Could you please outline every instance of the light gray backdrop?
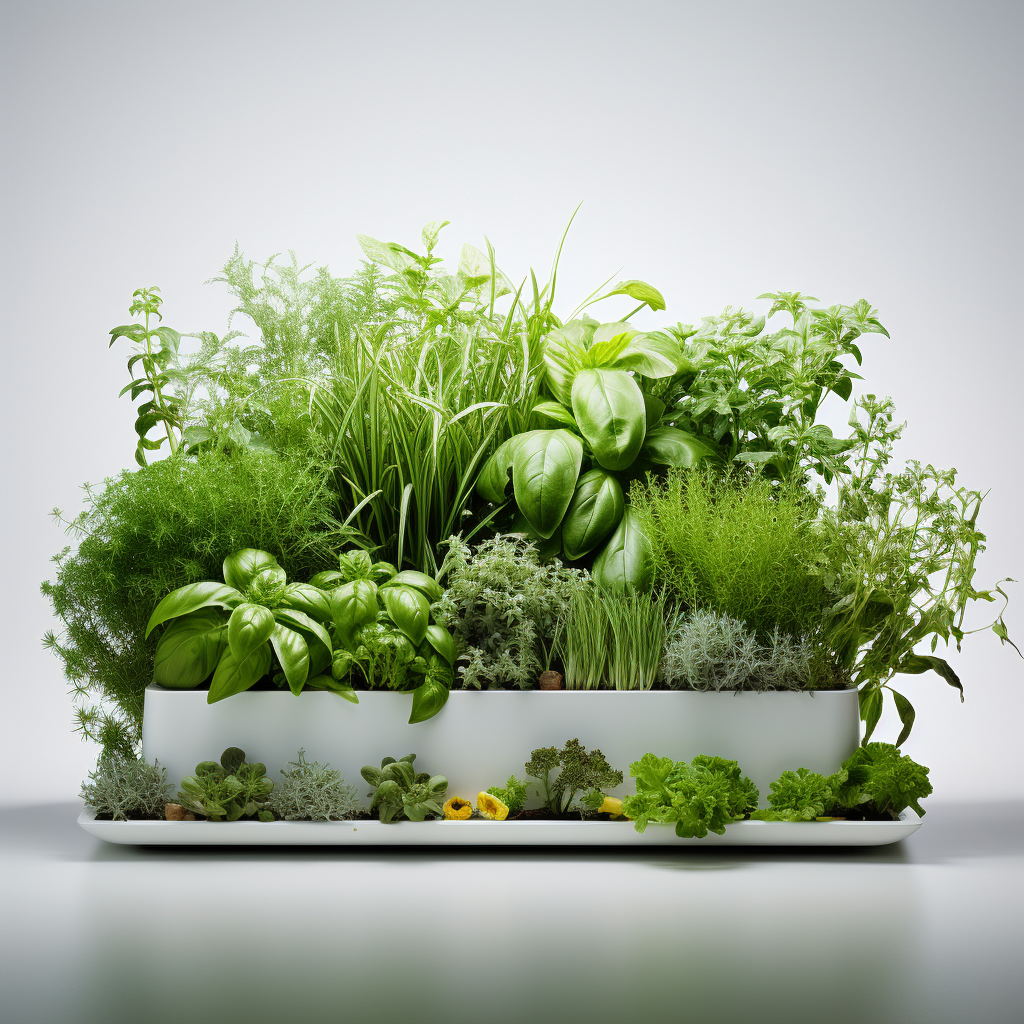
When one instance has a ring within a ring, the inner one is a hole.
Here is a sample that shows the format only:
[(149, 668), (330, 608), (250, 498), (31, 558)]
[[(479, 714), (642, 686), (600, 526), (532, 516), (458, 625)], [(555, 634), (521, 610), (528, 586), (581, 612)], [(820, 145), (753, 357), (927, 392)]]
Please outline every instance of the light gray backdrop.
[[(693, 320), (773, 289), (800, 289), (831, 303), (870, 298), (893, 336), (864, 341), (866, 390), (894, 396), (909, 426), (899, 455), (959, 468), (966, 486), (991, 489), (981, 520), (990, 540), (978, 581), (1024, 575), (1021, 537), (1021, 83), (1019, 3), (676, 3), (659, 4), (26, 3), (5, 5), (3, 19), (3, 434), (3, 802), (71, 798), (95, 754), (69, 731), (70, 712), (59, 664), (39, 646), (51, 615), (37, 588), (66, 537), (47, 519), (50, 508), (79, 509), (80, 487), (133, 465), (133, 410), (116, 395), (125, 381), (125, 352), (107, 350), (106, 331), (124, 321), (132, 289), (157, 284), (164, 290), (166, 322), (182, 330), (224, 329), (229, 300), (220, 286), (202, 287), (238, 243), (253, 258), (288, 250), (346, 273), (357, 263), (356, 232), (413, 244), (424, 221), (447, 217), (443, 255), (489, 236), (510, 276), (547, 268), (561, 229), (578, 201), (585, 201), (566, 248), (560, 284), (567, 309), (611, 273), (648, 279), (667, 296), (666, 322)], [(1019, 758), (1023, 662), (987, 634), (950, 658), (965, 682), (966, 705), (935, 676), (911, 678), (901, 686), (919, 710), (909, 753), (932, 767), (937, 791), (950, 798), (1024, 794)], [(1007, 621), (1018, 643), (1024, 635), (1024, 587), (1017, 587)]]

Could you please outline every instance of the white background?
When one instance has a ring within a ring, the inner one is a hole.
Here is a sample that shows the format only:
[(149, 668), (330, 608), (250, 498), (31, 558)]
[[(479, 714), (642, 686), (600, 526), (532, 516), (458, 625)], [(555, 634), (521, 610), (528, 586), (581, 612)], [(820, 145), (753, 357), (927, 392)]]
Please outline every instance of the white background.
[[(611, 273), (650, 280), (669, 302), (662, 322), (691, 321), (773, 289), (800, 289), (830, 303), (869, 298), (893, 337), (864, 339), (866, 391), (893, 395), (909, 424), (900, 455), (959, 469), (966, 486), (991, 490), (981, 519), (990, 550), (979, 562), (979, 584), (1024, 574), (1020, 505), (1021, 269), (1021, 5), (1015, 4), (864, 3), (302, 4), (9, 4), (4, 11), (2, 66), (3, 536), (2, 802), (25, 803), (72, 798), (95, 753), (73, 736), (61, 668), (38, 641), (52, 617), (37, 588), (66, 539), (46, 514), (80, 508), (80, 486), (133, 466), (133, 410), (116, 395), (125, 381), (125, 352), (107, 349), (107, 330), (124, 321), (132, 289), (157, 284), (166, 298), (166, 322), (180, 330), (225, 330), (230, 301), (221, 286), (202, 287), (238, 244), (255, 259), (288, 249), (345, 274), (357, 265), (356, 232), (414, 245), (424, 221), (450, 218), (441, 253), (455, 259), (462, 242), (491, 239), (509, 276), (545, 270), (574, 205), (583, 200), (562, 264), (563, 313)], [(909, 753), (930, 766), (937, 792), (950, 799), (1024, 795), (1018, 758), (1024, 664), (991, 634), (974, 637), (951, 661), (965, 682), (966, 705), (935, 675), (900, 683), (919, 711)], [(1024, 633), (1024, 589), (1017, 587), (1006, 622), (1019, 643)], [(892, 721), (883, 721), (881, 737), (895, 739)]]

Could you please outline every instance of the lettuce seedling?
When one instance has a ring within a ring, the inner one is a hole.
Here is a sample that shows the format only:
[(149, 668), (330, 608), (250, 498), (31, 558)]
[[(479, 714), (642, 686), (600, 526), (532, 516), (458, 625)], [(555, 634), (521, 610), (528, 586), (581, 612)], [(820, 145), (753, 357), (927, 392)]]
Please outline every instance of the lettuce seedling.
[(922, 817), (925, 812), (918, 802), (932, 793), (933, 787), (928, 779), (929, 769), (912, 760), (909, 756), (901, 755), (897, 747), (889, 743), (873, 742), (860, 747), (843, 765), (847, 775), (846, 783), (835, 792), (835, 803), (841, 808), (873, 809), (896, 818), (909, 806)]
[(223, 752), (220, 762), (206, 761), (197, 765), (194, 775), (182, 779), (178, 801), (182, 806), (212, 821), (233, 821), (243, 817), (257, 816), (261, 821), (274, 821), (273, 813), (264, 809), (266, 801), (274, 787), (273, 781), (266, 778), (266, 766), (261, 763), (245, 763), (245, 752), (237, 747), (229, 747)]
[(636, 779), (637, 792), (623, 801), (623, 813), (633, 820), (637, 832), (643, 832), (649, 822), (674, 823), (677, 836), (684, 838), (704, 838), (709, 831), (722, 834), (729, 823), (743, 819), (757, 805), (758, 791), (752, 782), (742, 774), (736, 761), (701, 754), (690, 763), (664, 758), (648, 753), (630, 766), (630, 775)]
[(506, 805), (510, 816), (518, 814), (524, 808), (527, 792), (527, 784), (513, 775), (508, 778), (505, 787), (491, 787), (485, 792), (496, 797)]
[(448, 786), (448, 780), (442, 775), (431, 776), (427, 773), (416, 773), (413, 764), (416, 754), (409, 754), (397, 760), (390, 757), (383, 758), (379, 769), (371, 765), (364, 766), (361, 770), (362, 778), (373, 787), (371, 810), (377, 810), (381, 823), (394, 823), (404, 817), (411, 821), (423, 821), (429, 813), (440, 817), (443, 813), (442, 803)]
[(769, 821), (811, 821), (825, 815), (826, 809), (834, 803), (837, 794), (847, 779), (847, 773), (844, 769), (828, 777), (802, 767), (795, 771), (784, 771), (778, 780), (770, 784), (769, 809), (756, 810), (750, 816), (755, 819)]

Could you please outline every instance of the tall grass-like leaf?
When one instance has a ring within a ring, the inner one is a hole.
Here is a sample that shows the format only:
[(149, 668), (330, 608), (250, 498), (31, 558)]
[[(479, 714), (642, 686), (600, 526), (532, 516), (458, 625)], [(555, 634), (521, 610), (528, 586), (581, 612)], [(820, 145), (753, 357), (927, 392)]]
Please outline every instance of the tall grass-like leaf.
[(663, 649), (665, 624), (664, 615), (666, 598), (664, 592), (654, 596), (630, 591), (616, 591), (601, 593), (611, 641), (608, 647), (607, 673), (609, 684), (617, 690), (650, 690), (656, 680)]
[(557, 631), (556, 650), (562, 661), (564, 672), (564, 684), (567, 690), (598, 689), (604, 681), (609, 639), (609, 624), (602, 595), (595, 587), (587, 585), (576, 589)]

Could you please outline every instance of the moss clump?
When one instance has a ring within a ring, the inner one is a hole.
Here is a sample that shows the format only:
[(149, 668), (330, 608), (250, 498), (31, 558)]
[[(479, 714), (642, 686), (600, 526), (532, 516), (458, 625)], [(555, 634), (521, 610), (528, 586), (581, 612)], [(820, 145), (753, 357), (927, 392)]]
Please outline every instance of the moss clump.
[(170, 798), (170, 787), (166, 778), (166, 770), (157, 763), (151, 764), (141, 759), (115, 752), (101, 756), (97, 768), (82, 785), (80, 794), (85, 803), (96, 811), (98, 817), (108, 817), (114, 820), (145, 819), (163, 819), (165, 805)]
[(270, 795), (266, 805), (276, 816), (285, 820), (330, 821), (350, 818), (361, 810), (356, 788), (345, 784), (340, 772), (318, 762), (307, 763), (304, 750), (299, 749), (296, 762), (290, 762), (290, 770), (281, 770), (283, 780)]

